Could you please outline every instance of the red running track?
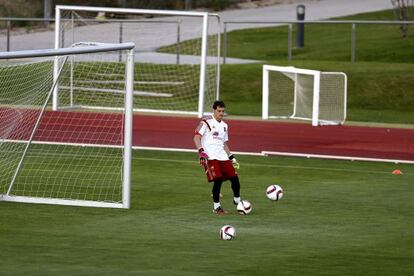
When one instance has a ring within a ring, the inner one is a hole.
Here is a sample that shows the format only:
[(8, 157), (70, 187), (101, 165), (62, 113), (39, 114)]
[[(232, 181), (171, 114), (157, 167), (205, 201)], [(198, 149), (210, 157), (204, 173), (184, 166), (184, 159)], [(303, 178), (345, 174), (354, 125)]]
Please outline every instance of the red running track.
[[(225, 120), (229, 126), (229, 144), (232, 151), (255, 152), (270, 151), (309, 154), (332, 155), (369, 158), (392, 159), (414, 161), (414, 129), (407, 129), (349, 126), (327, 126), (313, 127), (309, 124), (295, 123), (284, 123), (268, 121), (234, 120)], [(200, 119), (195, 118), (179, 117), (136, 116), (134, 122), (134, 145), (138, 146), (179, 148), (186, 149), (194, 149), (192, 138), (195, 129)]]
[[(225, 120), (229, 125), (229, 144), (232, 151), (251, 152), (260, 153), (264, 151), (343, 156), (414, 161), (414, 129), (406, 129), (348, 126), (331, 126), (313, 127), (309, 124), (295, 123), (284, 123), (268, 121), (234, 120)], [(42, 141), (72, 143), (85, 143), (118, 145), (122, 143), (122, 115), (105, 113), (65, 111), (52, 112), (47, 111), (33, 140)], [(193, 140), (194, 131), (199, 122), (198, 118), (162, 116), (153, 116), (135, 115), (133, 126), (133, 146), (190, 149), (194, 149)], [(2, 108), (0, 112), (0, 139), (26, 139), (30, 136), (30, 132), (33, 128), (38, 110), (17, 110)]]

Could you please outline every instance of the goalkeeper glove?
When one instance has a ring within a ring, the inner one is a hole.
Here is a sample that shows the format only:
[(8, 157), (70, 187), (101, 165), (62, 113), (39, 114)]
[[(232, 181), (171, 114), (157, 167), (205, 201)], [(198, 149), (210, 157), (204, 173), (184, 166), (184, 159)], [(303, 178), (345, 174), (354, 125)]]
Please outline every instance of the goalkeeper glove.
[(205, 153), (203, 148), (201, 148), (198, 150), (199, 160), (200, 165), (202, 165), (202, 166), (206, 164), (207, 164), (208, 159), (208, 155)]
[(237, 160), (232, 153), (229, 157), (229, 158), (231, 161), (233, 165), (233, 166), (235, 169), (239, 169), (240, 167), (240, 165)]

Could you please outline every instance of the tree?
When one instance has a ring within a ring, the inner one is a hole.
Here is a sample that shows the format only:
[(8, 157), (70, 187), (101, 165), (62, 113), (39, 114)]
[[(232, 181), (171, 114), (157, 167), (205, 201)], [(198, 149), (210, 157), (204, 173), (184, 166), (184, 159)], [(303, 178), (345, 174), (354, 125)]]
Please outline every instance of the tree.
[[(394, 11), (396, 16), (398, 20), (403, 21), (408, 21), (412, 15), (414, 8), (414, 0), (391, 0), (391, 2), (394, 7)], [(408, 24), (402, 24), (401, 23), (400, 28), (401, 37), (405, 38), (408, 34)]]

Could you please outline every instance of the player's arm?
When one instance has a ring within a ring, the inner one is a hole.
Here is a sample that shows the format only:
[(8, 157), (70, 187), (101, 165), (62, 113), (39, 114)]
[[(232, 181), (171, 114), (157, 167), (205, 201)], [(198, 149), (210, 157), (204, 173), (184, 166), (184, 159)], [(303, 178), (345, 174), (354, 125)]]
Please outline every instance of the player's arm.
[(197, 150), (198, 150), (199, 159), (200, 165), (203, 165), (207, 164), (208, 156), (205, 152), (202, 146), (201, 140), (202, 136), (202, 134), (200, 134), (200, 130), (202, 132), (203, 123), (200, 123), (200, 124), (197, 128), (194, 135), (193, 140)]
[(197, 132), (194, 136), (193, 140), (197, 150), (201, 148), (202, 148), (201, 141), (201, 137), (203, 137), (199, 134)]
[(227, 144), (227, 142), (224, 142), (224, 149), (228, 156), (231, 156), (232, 155), (230, 150)]
[(224, 149), (232, 163), (234, 167), (234, 168), (239, 169), (240, 167), (240, 165), (237, 160), (231, 152), (227, 144), (227, 142), (224, 142)]

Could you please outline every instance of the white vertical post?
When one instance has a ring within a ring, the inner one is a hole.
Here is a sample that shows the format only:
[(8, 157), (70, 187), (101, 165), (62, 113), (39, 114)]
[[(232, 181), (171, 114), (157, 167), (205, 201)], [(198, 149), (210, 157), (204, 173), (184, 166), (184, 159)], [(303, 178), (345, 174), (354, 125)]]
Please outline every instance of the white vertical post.
[[(57, 6), (55, 12), (55, 49), (59, 49), (60, 29), (60, 10)], [(58, 84), (56, 84), (53, 91), (52, 100), (52, 110), (56, 111), (58, 108)], [(55, 57), (54, 62), (53, 80), (56, 82), (58, 77), (59, 65), (59, 61), (58, 57)]]
[(70, 89), (69, 87), (70, 91), (70, 107), (73, 107), (74, 105), (74, 94), (73, 90), (74, 84), (74, 56), (71, 56), (70, 59)]
[(207, 47), (207, 43), (208, 21), (208, 14), (204, 14), (203, 19), (202, 41), (201, 50), (200, 74), (199, 91), (198, 112), (198, 116), (200, 119), (203, 115), (204, 111), (204, 101), (206, 74), (206, 69)]
[[(219, 91), (220, 93), (220, 81), (221, 75), (220, 76), (221, 68), (220, 70), (221, 49), (221, 35), (220, 31), (217, 35), (217, 66), (216, 71), (217, 69), (216, 86), (216, 95), (215, 99), (218, 100), (219, 100), (220, 96)], [(219, 16), (215, 14), (213, 15), (217, 20), (221, 31), (221, 21)]]
[(299, 92), (298, 85), (298, 73), (294, 73), (294, 91), (293, 108), (293, 113), (289, 116), (291, 117), (295, 117), (296, 115), (297, 106), (298, 100), (298, 90)]
[(318, 126), (319, 116), (319, 107), (320, 87), (320, 72), (318, 71), (314, 73), (313, 93), (313, 101), (312, 120), (312, 126)]
[(226, 64), (227, 50), (227, 24), (228, 23), (224, 22), (223, 39), (223, 64)]
[(262, 119), (263, 119), (267, 120), (269, 117), (269, 113), (268, 109), (269, 105), (269, 72), (266, 67), (266, 65), (263, 66), (262, 77)]
[(292, 29), (293, 29), (291, 22), (289, 25), (288, 23), (288, 61), (290, 62), (292, 59), (292, 31), (293, 33)]
[(130, 49), (127, 54), (126, 77), (125, 105), (124, 132), (124, 152), (123, 183), (122, 196), (123, 208), (130, 209), (130, 197), (131, 175), (132, 148), (132, 133), (133, 123), (132, 125), (133, 117), (133, 101), (134, 67), (134, 49)]
[(344, 108), (343, 113), (344, 111), (343, 121), (341, 123), (342, 125), (345, 121), (347, 116), (347, 75), (344, 73), (342, 73), (344, 77)]
[[(73, 107), (74, 105), (74, 93), (73, 89), (74, 85), (74, 56), (72, 56), (70, 60), (70, 107)], [(71, 21), (72, 39), (71, 44), (74, 44), (75, 42), (75, 36), (74, 31), (75, 33), (74, 26), (74, 15), (72, 12), (71, 17)], [(64, 47), (64, 45), (61, 46)]]

